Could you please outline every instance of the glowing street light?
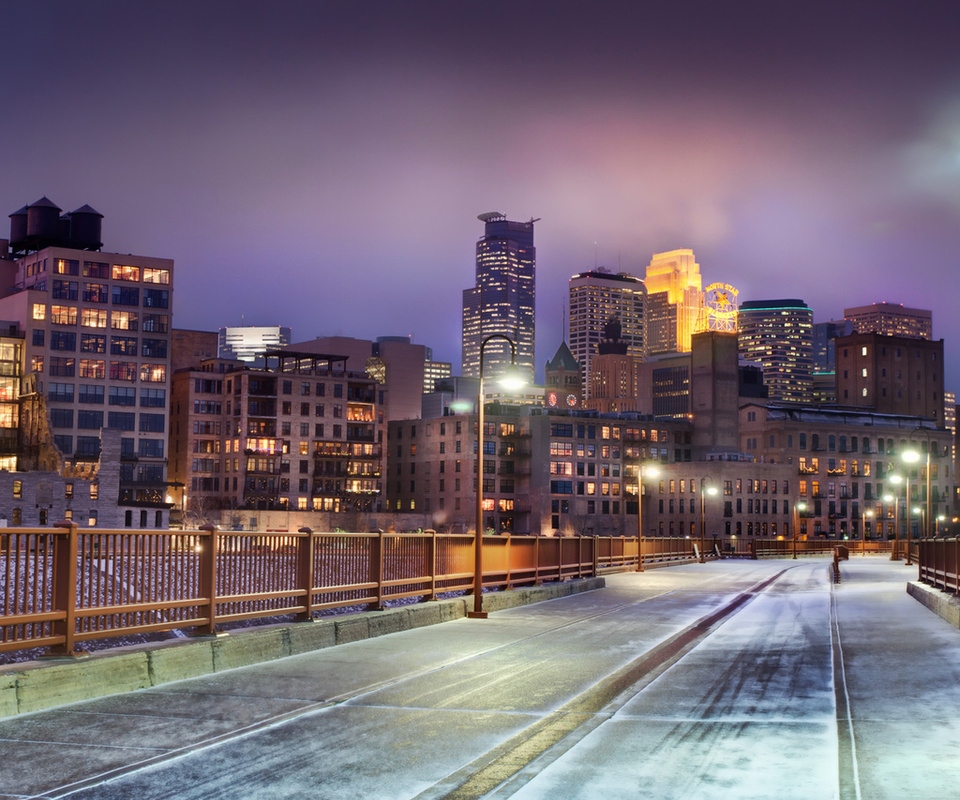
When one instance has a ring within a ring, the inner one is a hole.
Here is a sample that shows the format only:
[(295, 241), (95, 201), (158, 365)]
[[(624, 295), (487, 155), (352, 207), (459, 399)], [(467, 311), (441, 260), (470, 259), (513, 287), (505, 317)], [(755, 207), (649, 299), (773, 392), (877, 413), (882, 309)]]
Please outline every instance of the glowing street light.
[(793, 545), (793, 559), (797, 560), (797, 542), (799, 535), (799, 525), (800, 513), (806, 510), (807, 506), (805, 502), (801, 501), (794, 502), (794, 522)]
[[(899, 539), (900, 529), (899, 506), (899, 489), (892, 498), (888, 495), (884, 498), (888, 503), (891, 498), (895, 503), (895, 516), (894, 543), (891, 550), (891, 556), (890, 560), (899, 560)], [(899, 475), (890, 475), (888, 480), (898, 487), (901, 482), (903, 482), (903, 478)]]
[[(644, 572), (642, 559), (643, 555), (643, 530), (642, 513), (643, 491), (643, 481), (645, 466), (641, 461), (638, 468), (638, 561), (637, 572)], [(659, 469), (654, 465), (650, 465), (646, 467), (646, 474), (651, 477), (655, 477), (659, 475)]]
[(515, 391), (524, 385), (525, 379), (520, 375), (516, 362), (516, 346), (513, 340), (502, 334), (493, 334), (482, 340), (480, 348), (480, 365), (478, 389), (477, 417), (478, 421), (477, 444), (477, 470), (475, 550), (474, 597), (474, 610), (468, 613), (468, 617), (485, 619), (488, 615), (482, 609), (483, 567), (483, 538), (484, 530), (483, 507), (483, 474), (484, 402), (483, 376), (484, 368), (484, 349), (491, 340), (502, 339), (510, 345), (511, 355), (510, 364), (505, 372), (498, 380), (502, 387), (508, 391)]
[(705, 487), (705, 478), (701, 478), (700, 515), (700, 546), (699, 563), (705, 563), (705, 507), (706, 495), (714, 496), (718, 493), (718, 489), (714, 486)]

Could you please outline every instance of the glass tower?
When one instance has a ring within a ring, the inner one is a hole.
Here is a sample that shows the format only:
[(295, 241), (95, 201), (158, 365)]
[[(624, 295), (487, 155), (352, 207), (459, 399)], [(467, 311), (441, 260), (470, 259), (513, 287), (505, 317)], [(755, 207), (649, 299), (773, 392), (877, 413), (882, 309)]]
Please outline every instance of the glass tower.
[[(476, 244), (476, 286), (463, 291), (462, 342), (462, 376), (480, 378), (481, 344), (487, 337), (500, 334), (515, 342), (517, 365), (531, 384), (534, 376), (535, 252), (533, 237), (535, 219), (525, 222), (508, 221), (500, 212), (490, 212), (477, 217), (486, 224), (484, 235)], [(497, 376), (510, 362), (510, 346), (502, 339), (491, 340), (484, 351), (484, 377)]]

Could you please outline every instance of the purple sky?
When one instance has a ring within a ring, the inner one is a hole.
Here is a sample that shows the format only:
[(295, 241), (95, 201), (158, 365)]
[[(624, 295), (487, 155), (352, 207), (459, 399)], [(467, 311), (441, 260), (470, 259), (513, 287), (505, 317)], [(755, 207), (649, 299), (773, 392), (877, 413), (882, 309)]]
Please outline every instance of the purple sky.
[(411, 334), (458, 370), (461, 290), (472, 285), (479, 213), (497, 210), (516, 220), (537, 217), (538, 281), (537, 373), (562, 340), (561, 319), (569, 276), (597, 264), (642, 275), (652, 252), (692, 247), (706, 283), (724, 281), (739, 287), (741, 300), (803, 297), (819, 321), (840, 317), (844, 307), (884, 300), (934, 310), (934, 337), (946, 339), (948, 388), (960, 390), (960, 320), (957, 285), (960, 224), (960, 6), (945, 2), (772, 2), (602, 3), (536, 2), (255, 2), (55, 2), (5, 4), (0, 16), (6, 39), (0, 57), (5, 78), (2, 189), (7, 214), (45, 194), (67, 211), (88, 203), (104, 214), (104, 249), (173, 258), (176, 263), (176, 326), (205, 329), (245, 323), (291, 325), (296, 338)]

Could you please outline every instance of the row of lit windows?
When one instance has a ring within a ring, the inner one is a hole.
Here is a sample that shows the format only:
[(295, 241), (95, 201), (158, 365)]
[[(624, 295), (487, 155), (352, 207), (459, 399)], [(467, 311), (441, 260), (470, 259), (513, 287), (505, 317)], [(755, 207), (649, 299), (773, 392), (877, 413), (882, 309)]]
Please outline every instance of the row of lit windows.
[[(107, 374), (110, 380), (136, 382), (138, 371), (138, 362), (110, 361)], [(166, 366), (154, 364), (139, 364), (139, 382), (166, 383)], [(50, 357), (50, 374), (59, 377), (73, 377), (76, 369), (76, 360), (71, 358)], [(92, 379), (105, 377), (105, 362), (93, 359), (80, 359), (80, 370), (79, 377)], [(32, 356), (31, 361), (31, 371), (43, 374), (45, 363), (44, 356)]]
[[(12, 493), (13, 499), (23, 499), (23, 480), (14, 480), (12, 484)], [(74, 498), (75, 490), (75, 485), (71, 482), (64, 483), (64, 498), (69, 500)], [(91, 483), (89, 486), (89, 496), (91, 500), (98, 500), (98, 483)]]
[[(82, 277), (88, 278), (107, 279), (168, 285), (170, 281), (170, 270), (161, 268), (143, 267), (83, 261)], [(80, 260), (59, 258), (54, 260), (54, 273), (69, 276), (81, 276)], [(44, 259), (38, 270), (35, 265), (28, 265), (28, 274), (35, 274), (46, 269), (46, 260)], [(34, 266), (34, 271), (30, 271), (30, 266)]]

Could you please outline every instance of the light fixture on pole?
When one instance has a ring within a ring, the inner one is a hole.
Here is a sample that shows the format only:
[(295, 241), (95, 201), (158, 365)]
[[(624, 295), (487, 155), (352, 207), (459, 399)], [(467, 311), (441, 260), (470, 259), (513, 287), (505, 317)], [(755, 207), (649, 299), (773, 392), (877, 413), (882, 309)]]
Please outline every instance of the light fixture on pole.
[(862, 517), (862, 522), (861, 539), (864, 556), (866, 551), (867, 533), (867, 521), (874, 516), (874, 511), (871, 509), (864, 509)]
[[(638, 561), (637, 572), (643, 572), (643, 528), (642, 513), (644, 465), (641, 461), (638, 467)], [(646, 470), (646, 474), (651, 477), (656, 477), (659, 473), (658, 467), (651, 465)]]
[(940, 523), (945, 521), (946, 517), (942, 513), (936, 517), (935, 537), (939, 538)]
[(705, 487), (705, 478), (701, 478), (700, 485), (701, 490), (700, 503), (700, 544), (699, 563), (705, 563), (705, 502), (707, 493), (712, 496), (717, 494), (717, 488), (713, 486)]
[(510, 345), (511, 359), (507, 371), (498, 379), (502, 386), (509, 391), (515, 391), (526, 382), (519, 374), (516, 359), (516, 346), (513, 340), (502, 334), (492, 334), (483, 339), (480, 346), (480, 365), (478, 387), (477, 414), (478, 426), (477, 434), (476, 481), (476, 515), (474, 581), (474, 610), (467, 615), (471, 618), (487, 618), (487, 614), (482, 608), (483, 568), (483, 535), (485, 530), (483, 515), (484, 407), (483, 373), (484, 369), (484, 349), (491, 340), (498, 339), (504, 340)]
[(900, 530), (899, 503), (899, 484), (903, 482), (903, 478), (899, 475), (891, 475), (888, 480), (898, 487), (894, 496), (895, 508), (894, 542), (891, 551), (891, 560), (900, 560), (899, 552)]
[(807, 506), (805, 502), (801, 501), (794, 502), (794, 521), (793, 544), (793, 560), (797, 559), (797, 541), (799, 537), (799, 527), (800, 513), (806, 510)]

